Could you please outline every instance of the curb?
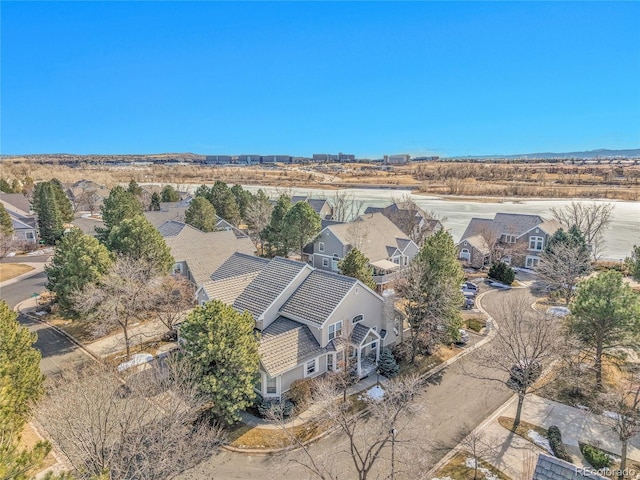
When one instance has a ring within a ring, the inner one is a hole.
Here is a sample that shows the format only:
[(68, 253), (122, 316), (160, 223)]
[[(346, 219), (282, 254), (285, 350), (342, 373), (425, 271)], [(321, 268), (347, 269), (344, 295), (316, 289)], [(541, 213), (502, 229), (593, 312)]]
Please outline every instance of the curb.
[[(491, 320), (491, 328), (488, 334), (481, 340), (469, 348), (430, 370), (419, 378), (422, 383), (432, 376), (435, 375), (460, 359), (468, 355), (491, 341), (496, 334), (498, 327), (493, 318), (489, 316), (482, 306), (481, 301), (487, 294), (495, 292), (500, 290), (490, 290), (478, 295), (476, 300), (479, 310), (487, 316), (487, 320)], [(297, 450), (298, 448), (285, 447), (276, 449), (245, 449), (228, 445), (224, 445), (220, 448), (227, 451), (243, 454), (264, 455), (269, 455), (283, 452), (287, 450)], [(308, 445), (317, 441), (334, 432), (337, 427), (332, 427), (304, 443), (304, 445)], [(361, 413), (364, 414), (365, 410)]]

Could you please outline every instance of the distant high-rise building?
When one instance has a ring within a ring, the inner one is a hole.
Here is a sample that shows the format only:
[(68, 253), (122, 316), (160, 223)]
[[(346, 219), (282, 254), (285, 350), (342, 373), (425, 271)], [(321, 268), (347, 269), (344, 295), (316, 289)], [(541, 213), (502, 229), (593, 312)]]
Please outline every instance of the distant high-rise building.
[(398, 154), (394, 155), (384, 155), (384, 164), (389, 165), (403, 165), (409, 163), (410, 159), (410, 154)]

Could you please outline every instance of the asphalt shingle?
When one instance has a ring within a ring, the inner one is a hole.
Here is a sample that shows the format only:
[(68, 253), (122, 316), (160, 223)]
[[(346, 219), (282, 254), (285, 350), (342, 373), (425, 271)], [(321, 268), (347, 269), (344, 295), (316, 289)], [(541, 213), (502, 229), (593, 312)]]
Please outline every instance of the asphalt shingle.
[(599, 475), (589, 474), (581, 471), (574, 465), (554, 457), (540, 453), (537, 462), (533, 476), (533, 480), (580, 480), (584, 479), (595, 480), (606, 480)]
[(237, 252), (232, 255), (213, 272), (210, 277), (212, 281), (227, 279), (233, 277), (255, 274), (253, 278), (271, 261), (267, 259)]

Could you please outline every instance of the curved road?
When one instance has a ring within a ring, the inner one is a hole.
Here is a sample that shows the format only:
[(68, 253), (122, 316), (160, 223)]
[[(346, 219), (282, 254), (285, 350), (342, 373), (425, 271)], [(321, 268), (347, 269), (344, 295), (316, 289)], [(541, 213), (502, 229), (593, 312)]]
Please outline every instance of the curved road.
[[(486, 374), (487, 370), (476, 365), (481, 350), (492, 347), (490, 342), (444, 370), (430, 380), (429, 385), (416, 401), (424, 407), (422, 411), (399, 436), (414, 439), (424, 445), (429, 451), (426, 468), (433, 466), (452, 448), (458, 443), (461, 431), (468, 431), (476, 427), (510, 398), (513, 392), (502, 383), (480, 379), (473, 376)], [(214, 478), (227, 479), (284, 478), (308, 478), (301, 468), (290, 468), (283, 474), (283, 464), (277, 457), (245, 455), (221, 451), (196, 467), (180, 476), (181, 480), (202, 480)], [(501, 317), (499, 305), (509, 296), (524, 293), (534, 300), (529, 291), (520, 290), (496, 291), (485, 296), (482, 301), (484, 309), (500, 324), (509, 320)], [(344, 446), (344, 439), (338, 433), (323, 439), (314, 446), (313, 452), (319, 455), (330, 455), (336, 465), (349, 460), (337, 452)]]

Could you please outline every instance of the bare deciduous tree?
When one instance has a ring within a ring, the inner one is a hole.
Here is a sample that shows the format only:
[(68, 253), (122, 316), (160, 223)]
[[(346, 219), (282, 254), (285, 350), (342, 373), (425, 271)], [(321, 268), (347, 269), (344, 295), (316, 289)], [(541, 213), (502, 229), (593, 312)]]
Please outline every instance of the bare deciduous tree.
[(369, 233), (369, 229), (365, 222), (357, 219), (350, 223), (347, 229), (347, 239), (352, 247), (362, 251), (363, 246), (367, 241)]
[(389, 219), (403, 232), (408, 235), (411, 240), (419, 246), (422, 244), (426, 237), (435, 232), (435, 230), (430, 223), (430, 221), (437, 221), (442, 222), (446, 221), (446, 217), (442, 217), (433, 210), (427, 212), (420, 208), (412, 199), (411, 194), (405, 194), (399, 197), (395, 197), (392, 199), (394, 207), (389, 214)]
[(501, 317), (502, 321), (489, 348), (481, 350), (478, 363), (487, 369), (488, 373), (467, 372), (471, 376), (505, 383), (518, 394), (517, 410), (513, 428), (519, 425), (524, 401), (527, 395), (541, 388), (545, 380), (540, 378), (543, 368), (558, 357), (561, 345), (560, 326), (556, 318), (551, 318), (536, 312), (529, 306), (529, 299), (525, 294), (519, 293), (505, 299), (502, 305)]
[(156, 290), (154, 291), (155, 297), (153, 304), (153, 313), (156, 317), (167, 329), (169, 334), (173, 337), (175, 337), (176, 326), (190, 308), (193, 307), (195, 299), (194, 295), (195, 291), (193, 284), (184, 277), (180, 275), (168, 275), (161, 278)]
[(602, 417), (607, 425), (616, 433), (622, 445), (621, 458), (621, 462), (618, 474), (618, 478), (624, 478), (628, 472), (626, 472), (627, 453), (629, 441), (640, 434), (640, 376), (637, 374), (628, 373), (625, 378), (621, 382), (617, 384), (614, 390), (602, 395), (601, 402), (601, 406), (608, 413)]
[(153, 269), (148, 263), (144, 261), (122, 256), (115, 261), (107, 274), (102, 277), (97, 284), (91, 284), (74, 295), (72, 300), (75, 310), (84, 315), (95, 324), (95, 332), (97, 336), (101, 336), (113, 329), (119, 327), (123, 334), (127, 358), (130, 357), (130, 342), (129, 329), (132, 324), (147, 318), (154, 304), (154, 292), (157, 286), (157, 278)]
[(329, 201), (333, 210), (332, 219), (341, 222), (351, 222), (360, 215), (364, 207), (364, 203), (356, 199), (353, 194), (345, 190), (337, 190)]
[(604, 245), (603, 236), (604, 232), (610, 223), (615, 205), (612, 203), (594, 202), (580, 202), (574, 201), (569, 204), (558, 208), (552, 207), (550, 210), (554, 218), (559, 222), (567, 227), (576, 226), (583, 236), (586, 242), (590, 247), (593, 258), (597, 259)]
[(397, 476), (404, 478), (424, 478), (428, 470), (424, 465), (426, 447), (414, 438), (408, 438), (406, 428), (421, 408), (413, 399), (422, 390), (418, 376), (408, 375), (390, 381), (383, 386), (384, 394), (382, 398), (363, 397), (367, 412), (354, 412), (351, 402), (339, 400), (341, 391), (328, 379), (320, 380), (313, 400), (323, 406), (323, 418), (337, 430), (330, 452), (321, 453), (317, 449), (305, 444), (295, 434), (294, 430), (285, 426), (279, 418), (273, 416), (279, 423), (290, 442), (290, 447), (284, 454), (284, 459), (291, 464), (301, 467), (313, 477), (325, 480), (342, 478), (373, 479), (393, 479)]
[(8, 234), (0, 231), (0, 258), (4, 258), (12, 249), (16, 244), (15, 239), (14, 241), (13, 233)]
[(474, 480), (478, 479), (478, 470), (480, 465), (480, 461), (487, 456), (493, 455), (495, 451), (495, 445), (499, 444), (497, 439), (488, 439), (482, 430), (473, 430), (466, 426), (459, 431), (462, 438), (459, 443), (463, 450), (467, 452), (472, 456), (474, 463)]
[(538, 278), (547, 285), (559, 291), (568, 306), (575, 293), (575, 288), (579, 281), (580, 277), (587, 275), (591, 270), (591, 258), (588, 250), (581, 245), (566, 243), (558, 243), (553, 246), (552, 250), (546, 251), (541, 254), (541, 260), (537, 269)]
[(37, 413), (38, 419), (58, 449), (73, 467), (79, 478), (94, 478), (106, 473), (111, 479), (162, 480), (172, 478), (201, 461), (223, 440), (221, 429), (198, 421), (205, 401), (199, 394), (194, 375), (187, 362), (176, 357), (170, 357), (161, 365), (156, 365), (124, 379), (104, 365), (93, 362), (77, 370), (67, 371), (54, 380), (47, 397), (41, 404)]

